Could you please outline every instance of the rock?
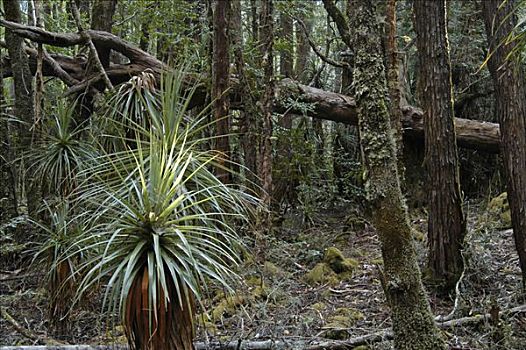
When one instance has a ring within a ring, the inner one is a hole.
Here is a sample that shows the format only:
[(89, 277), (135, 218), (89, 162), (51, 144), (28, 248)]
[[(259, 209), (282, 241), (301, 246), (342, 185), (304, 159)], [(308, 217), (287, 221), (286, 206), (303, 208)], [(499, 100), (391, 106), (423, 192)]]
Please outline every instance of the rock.
[(364, 319), (364, 315), (360, 312), (356, 310), (348, 308), (337, 308), (334, 313), (327, 318), (327, 323), (324, 327), (329, 328), (323, 335), (325, 338), (337, 340), (343, 340), (348, 338), (349, 336), (347, 329), (355, 325), (357, 321)]
[(355, 259), (345, 258), (343, 254), (337, 247), (331, 247), (326, 250), (324, 258), (324, 262), (328, 264), (333, 271), (339, 274), (346, 272), (352, 272), (358, 265), (358, 263)]
[(324, 263), (317, 263), (314, 268), (305, 275), (305, 280), (309, 285), (324, 284), (335, 285), (339, 283), (339, 280), (337, 275), (331, 268), (328, 264)]

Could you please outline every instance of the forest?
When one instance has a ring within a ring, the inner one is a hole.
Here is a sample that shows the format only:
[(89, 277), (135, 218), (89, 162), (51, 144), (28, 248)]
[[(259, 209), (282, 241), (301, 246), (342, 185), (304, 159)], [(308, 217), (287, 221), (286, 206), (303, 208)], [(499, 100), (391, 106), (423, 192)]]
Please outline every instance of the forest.
[(76, 349), (185, 350), (231, 349), (380, 350), (526, 350), (526, 0), (0, 0), (0, 350)]

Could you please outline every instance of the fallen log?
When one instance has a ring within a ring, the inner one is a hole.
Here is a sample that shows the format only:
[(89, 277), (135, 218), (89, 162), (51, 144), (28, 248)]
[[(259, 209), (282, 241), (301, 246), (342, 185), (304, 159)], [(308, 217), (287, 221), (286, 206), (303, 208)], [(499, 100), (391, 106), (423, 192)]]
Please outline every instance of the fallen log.
[[(358, 123), (356, 102), (352, 97), (303, 85), (290, 79), (283, 79), (277, 85), (277, 98), (276, 111), (283, 113), (287, 112), (298, 114), (304, 114), (314, 118), (329, 120), (354, 125)], [(455, 118), (455, 129), (457, 140), (457, 146), (494, 153), (499, 153), (500, 135), (499, 124), (459, 118)], [(401, 108), (403, 112), (402, 122), (404, 135), (419, 138), (424, 138), (423, 112), (418, 108), (410, 106), (405, 106)]]
[[(356, 104), (352, 97), (303, 85), (290, 79), (284, 79), (277, 83), (275, 112), (297, 114), (354, 125), (358, 123)], [(99, 46), (115, 50), (128, 58), (130, 62), (126, 64), (112, 64), (105, 72), (114, 86), (126, 81), (132, 76), (142, 73), (145, 69), (150, 69), (158, 80), (162, 71), (167, 68), (165, 64), (153, 56), (139, 49), (115, 35), (101, 31), (88, 30), (87, 33), (92, 41)], [(480, 122), (475, 120), (455, 118), (455, 128), (458, 146), (493, 153), (499, 152), (500, 136), (499, 125), (495, 123)], [(0, 25), (23, 37), (38, 43), (56, 46), (71, 46), (87, 43), (78, 33), (61, 33), (49, 32), (41, 28), (24, 25), (0, 19)], [(53, 59), (79, 83), (74, 85), (70, 82), (67, 86), (71, 86), (69, 93), (80, 92), (101, 81), (102, 74), (87, 76), (82, 76), (85, 71), (84, 67), (85, 61), (57, 55)], [(410, 106), (404, 106), (402, 122), (405, 136), (420, 138), (424, 138), (423, 114), (420, 109)], [(195, 95), (195, 100), (192, 105), (202, 104), (205, 100), (206, 93), (204, 85)], [(8, 77), (10, 73), (9, 60), (3, 59), (1, 63), (0, 71), (3, 77)], [(245, 88), (233, 80), (233, 92), (230, 96), (235, 100), (238, 95), (236, 91)], [(48, 62), (44, 62), (44, 74), (56, 75), (56, 69), (50, 69)], [(233, 100), (233, 107), (244, 108)], [(195, 81), (195, 77), (189, 80)]]

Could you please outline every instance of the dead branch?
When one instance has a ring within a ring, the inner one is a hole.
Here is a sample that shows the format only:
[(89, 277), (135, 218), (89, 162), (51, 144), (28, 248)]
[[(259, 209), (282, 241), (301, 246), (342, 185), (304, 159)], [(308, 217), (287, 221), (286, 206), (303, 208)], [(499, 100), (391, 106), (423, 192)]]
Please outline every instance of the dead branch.
[(304, 22), (298, 17), (293, 17), (303, 29), (303, 33), (305, 36), (310, 46), (317, 56), (324, 62), (330, 65), (337, 67), (344, 68), (344, 67), (348, 68), (349, 64), (346, 62), (333, 60), (321, 52), (320, 51), (312, 39), (309, 34), (306, 26)]
[[(217, 342), (206, 343), (200, 342), (195, 343), (196, 350), (265, 350), (287, 349), (318, 350), (341, 350), (352, 349), (358, 346), (392, 339), (392, 331), (387, 329), (371, 334), (357, 337), (342, 341), (313, 339), (291, 339), (248, 341), (240, 340), (221, 343)], [(8, 346), (0, 347), (0, 350), (42, 350), (46, 349), (63, 350), (125, 350), (129, 348), (124, 345), (107, 345), (101, 346), (79, 345), (62, 345), (60, 346)], [(443, 329), (476, 324), (489, 320), (492, 315), (488, 314), (471, 316), (440, 323), (438, 323), (438, 327)], [(519, 313), (526, 313), (526, 305), (521, 305), (502, 312), (503, 317), (511, 317)]]
[[(94, 30), (84, 30), (94, 44), (111, 49), (122, 54), (132, 62), (138, 63), (147, 66), (151, 69), (160, 71), (166, 67), (166, 65), (153, 56), (142, 50), (128, 43), (117, 36), (107, 32)], [(62, 47), (68, 47), (78, 45), (85, 45), (87, 39), (76, 33), (60, 33), (47, 31), (38, 27), (24, 25), (17, 23), (0, 19), (0, 25), (12, 30), (16, 34), (34, 42)]]
[[(288, 113), (335, 121), (353, 125), (357, 125), (357, 113), (355, 101), (352, 97), (303, 85), (288, 78), (277, 83), (274, 110), (280, 113)], [(158, 81), (162, 72), (167, 66), (156, 58), (126, 42), (113, 34), (101, 31), (85, 30), (96, 45), (112, 49), (124, 55), (130, 60), (129, 64), (112, 64), (104, 71), (114, 86), (127, 81), (133, 76), (141, 73), (150, 68)], [(81, 92), (104, 79), (100, 72), (85, 77), (86, 60), (59, 55), (50, 55), (62, 70), (57, 67), (51, 59), (45, 59), (43, 70), (44, 75), (56, 76), (63, 80), (70, 88), (66, 94), (71, 94)], [(475, 120), (455, 118), (455, 129), (458, 146), (498, 154), (500, 142), (499, 124), (482, 122)], [(47, 32), (41, 28), (22, 25), (0, 19), (0, 24), (20, 35), (34, 41), (57, 46), (68, 46), (85, 43), (79, 34)], [(405, 137), (424, 138), (423, 113), (419, 108), (405, 105), (402, 109), (402, 123)], [(239, 82), (232, 81), (232, 107), (241, 109), (245, 107), (238, 103), (239, 91), (244, 88)], [(193, 107), (202, 104), (206, 96), (206, 90), (203, 86), (194, 95)], [(3, 59), (0, 67), (4, 78), (11, 75), (9, 59)], [(31, 68), (36, 69), (36, 49), (34, 54), (29, 50)], [(75, 83), (71, 78), (78, 80)]]
[(77, 27), (82, 38), (86, 41), (90, 51), (91, 57), (94, 62), (95, 66), (101, 75), (104, 82), (106, 86), (109, 90), (113, 90), (113, 86), (111, 82), (106, 73), (105, 69), (102, 64), (100, 60), (96, 49), (92, 40), (90, 36), (82, 27), (79, 11), (76, 4), (74, 0), (70, 1), (71, 7), (73, 11), (74, 16)]
[[(0, 307), (0, 316), (4, 319), (19, 333), (25, 337), (31, 340), (48, 345), (60, 346), (64, 346), (62, 342), (46, 337), (40, 336), (36, 334), (30, 330), (20, 325), (7, 311), (6, 307)], [(48, 348), (45, 345), (44, 348)]]

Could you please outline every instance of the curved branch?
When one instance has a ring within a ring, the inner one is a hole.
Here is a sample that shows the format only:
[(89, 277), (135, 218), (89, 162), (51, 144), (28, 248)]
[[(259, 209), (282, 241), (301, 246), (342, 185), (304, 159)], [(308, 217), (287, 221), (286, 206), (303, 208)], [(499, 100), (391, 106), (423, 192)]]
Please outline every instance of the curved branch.
[(337, 27), (341, 37), (344, 42), (348, 48), (352, 48), (351, 41), (352, 43), (350, 32), (349, 25), (346, 19), (343, 14), (332, 0), (322, 0), (324, 6), (326, 10), (329, 15), (334, 21)]
[(300, 18), (294, 17), (294, 18), (302, 28), (304, 32), (304, 34), (308, 42), (312, 49), (319, 58), (324, 62), (330, 65), (341, 68), (346, 68), (350, 66), (348, 63), (339, 61), (335, 61), (321, 53), (309, 35), (307, 28), (305, 24)]
[[(110, 33), (104, 31), (90, 30), (85, 30), (85, 32), (94, 43), (102, 47), (109, 48), (122, 54), (128, 58), (132, 63), (140, 63), (148, 66), (154, 70), (161, 70), (167, 67), (165, 64), (148, 53), (130, 44), (119, 37)], [(87, 38), (83, 38), (79, 33), (66, 33), (50, 32), (38, 27), (24, 25), (2, 19), (0, 19), (0, 25), (4, 27), (12, 30), (15, 34), (35, 42), (54, 46), (67, 47), (78, 45), (83, 45), (87, 44)]]

